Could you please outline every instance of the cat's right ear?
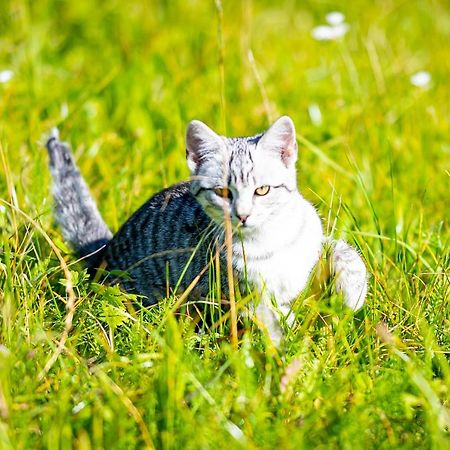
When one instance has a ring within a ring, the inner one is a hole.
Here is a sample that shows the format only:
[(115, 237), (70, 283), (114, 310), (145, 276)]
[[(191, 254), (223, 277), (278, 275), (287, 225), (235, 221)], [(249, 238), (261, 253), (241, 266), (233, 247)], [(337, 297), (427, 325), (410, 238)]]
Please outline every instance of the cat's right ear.
[(223, 139), (201, 121), (193, 120), (188, 125), (186, 135), (186, 157), (188, 166), (192, 175), (197, 174), (199, 168), (203, 162), (213, 156), (217, 157), (224, 145)]

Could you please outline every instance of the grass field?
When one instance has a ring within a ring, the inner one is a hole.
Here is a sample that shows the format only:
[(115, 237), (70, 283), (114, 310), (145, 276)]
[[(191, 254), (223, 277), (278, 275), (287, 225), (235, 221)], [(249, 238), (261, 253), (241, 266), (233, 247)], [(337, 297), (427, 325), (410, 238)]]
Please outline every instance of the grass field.
[[(450, 259), (449, 234), (450, 196), (450, 8), (447, 1), (249, 1), (125, 1), (1, 0), (0, 13), (0, 449), (124, 449), (135, 448), (198, 449), (244, 448), (285, 449), (449, 448)], [(230, 344), (228, 322), (197, 334), (189, 318), (174, 319), (172, 300), (149, 310), (134, 311), (127, 296), (115, 288), (92, 284), (63, 242), (52, 215), (49, 172), (41, 137), (57, 124), (63, 139), (72, 143), (76, 159), (108, 224), (114, 230), (153, 193), (189, 176), (183, 155), (186, 122), (196, 117), (224, 135), (250, 135), (261, 131), (281, 114), (291, 115), (297, 127), (300, 151), (299, 184), (304, 195), (316, 205), (329, 232), (359, 247), (370, 271), (370, 293), (364, 310), (353, 316), (342, 308), (341, 299), (331, 294), (317, 301), (305, 294), (295, 304), (296, 324), (278, 353), (254, 324), (244, 323), (237, 349)], [(310, 34), (332, 10), (343, 11), (350, 29), (338, 40), (318, 41)], [(415, 86), (410, 76), (426, 70), (432, 78), (425, 86)]]

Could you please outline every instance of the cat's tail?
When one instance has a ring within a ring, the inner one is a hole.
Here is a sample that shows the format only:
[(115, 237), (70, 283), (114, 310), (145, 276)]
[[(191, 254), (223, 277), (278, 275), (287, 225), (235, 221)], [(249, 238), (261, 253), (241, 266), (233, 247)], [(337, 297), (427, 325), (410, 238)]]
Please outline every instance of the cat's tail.
[(69, 242), (78, 255), (84, 258), (89, 268), (97, 268), (101, 260), (102, 250), (111, 239), (112, 234), (101, 217), (96, 205), (80, 172), (74, 161), (70, 148), (67, 144), (60, 142), (57, 129), (54, 129), (46, 144), (48, 150), (50, 167), (53, 181), (53, 193), (56, 219), (60, 226), (65, 240)]
[(356, 311), (364, 305), (367, 292), (368, 276), (366, 266), (357, 250), (342, 240), (334, 240), (328, 239), (330, 255), (330, 264), (331, 274), (334, 279), (336, 292), (341, 293), (347, 306)]

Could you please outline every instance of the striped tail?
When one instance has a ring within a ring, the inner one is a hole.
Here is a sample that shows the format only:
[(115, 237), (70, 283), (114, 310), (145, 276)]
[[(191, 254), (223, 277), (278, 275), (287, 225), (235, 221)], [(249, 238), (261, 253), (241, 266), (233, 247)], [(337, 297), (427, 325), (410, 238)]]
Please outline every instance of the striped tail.
[(58, 139), (58, 131), (54, 129), (46, 145), (49, 155), (50, 166), (53, 182), (53, 193), (56, 219), (60, 226), (64, 237), (80, 257), (84, 258), (89, 268), (98, 267), (103, 249), (112, 238), (112, 234), (104, 222), (90, 193), (86, 184), (75, 163), (69, 146)]

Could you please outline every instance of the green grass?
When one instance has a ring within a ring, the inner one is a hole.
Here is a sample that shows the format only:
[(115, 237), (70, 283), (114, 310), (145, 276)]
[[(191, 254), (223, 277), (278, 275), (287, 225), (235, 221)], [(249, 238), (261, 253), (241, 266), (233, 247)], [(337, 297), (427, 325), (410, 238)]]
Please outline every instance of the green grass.
[[(0, 4), (0, 70), (12, 69), (15, 77), (0, 86), (0, 448), (33, 449), (148, 448), (293, 448), (446, 448), (449, 443), (449, 321), (450, 51), (450, 9), (446, 1), (282, 1), (121, 1), (3, 0)], [(225, 135), (248, 135), (264, 130), (272, 119), (288, 113), (297, 125), (300, 147), (299, 184), (304, 195), (318, 207), (327, 230), (359, 247), (370, 271), (370, 294), (363, 312), (351, 317), (335, 296), (317, 301), (305, 296), (295, 303), (296, 323), (283, 350), (277, 354), (254, 324), (245, 323), (237, 350), (229, 344), (229, 323), (198, 335), (188, 317), (173, 319), (173, 301), (148, 310), (134, 311), (124, 293), (90, 283), (63, 243), (52, 216), (46, 153), (42, 146), (42, 135), (58, 124), (63, 139), (72, 143), (77, 160), (108, 224), (115, 230), (153, 192), (189, 176), (184, 159), (184, 133), (187, 122), (196, 117)], [(323, 23), (326, 12), (342, 9), (351, 29), (340, 41), (318, 42), (311, 38), (311, 27)], [(418, 70), (428, 70), (433, 77), (429, 89), (414, 87), (408, 78)], [(76, 299), (66, 294), (66, 273), (57, 253), (70, 266)], [(315, 103), (320, 109), (323, 120), (313, 123), (308, 112)]]

